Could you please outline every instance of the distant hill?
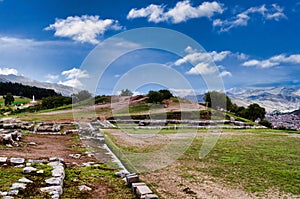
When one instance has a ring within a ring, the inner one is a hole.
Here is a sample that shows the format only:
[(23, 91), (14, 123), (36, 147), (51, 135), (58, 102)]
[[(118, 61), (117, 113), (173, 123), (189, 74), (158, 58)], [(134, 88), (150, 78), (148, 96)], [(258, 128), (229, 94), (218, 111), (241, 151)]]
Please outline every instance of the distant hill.
[(12, 75), (0, 75), (0, 82), (6, 82), (19, 83), (24, 85), (33, 86), (40, 88), (52, 89), (56, 92), (61, 94), (65, 96), (69, 96), (74, 93), (76, 93), (80, 90), (72, 87), (67, 86), (55, 83), (41, 82), (27, 78), (28, 77), (14, 75), (10, 74)]
[[(247, 106), (252, 103), (256, 103), (265, 108), (268, 113), (276, 112), (285, 113), (291, 112), (296, 110), (300, 108), (300, 87), (275, 87), (273, 88), (234, 88), (227, 90), (226, 94), (229, 96), (233, 103), (235, 103), (240, 106)], [(204, 94), (196, 95), (196, 101), (194, 96), (187, 96), (184, 98), (201, 103), (205, 102), (203, 101)]]

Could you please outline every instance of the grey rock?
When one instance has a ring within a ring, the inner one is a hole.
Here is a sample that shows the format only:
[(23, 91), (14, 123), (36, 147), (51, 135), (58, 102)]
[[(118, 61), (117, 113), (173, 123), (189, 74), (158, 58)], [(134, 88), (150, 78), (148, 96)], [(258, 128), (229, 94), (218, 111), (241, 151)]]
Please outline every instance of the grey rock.
[(78, 187), (81, 192), (87, 192), (92, 190), (93, 189), (85, 185), (82, 185)]
[(81, 154), (69, 154), (69, 157), (76, 159), (79, 159), (81, 156)]
[(34, 142), (30, 142), (29, 145), (36, 145), (36, 143)]
[(19, 191), (20, 190), (10, 190), (8, 193), (8, 195), (12, 196), (16, 195), (14, 196), (18, 195)]
[(7, 196), (8, 194), (8, 192), (1, 192), (0, 190), (0, 196)]
[(25, 160), (24, 158), (10, 158), (10, 162), (14, 164), (24, 164)]
[(8, 158), (6, 157), (0, 157), (0, 164), (6, 163)]
[(56, 161), (60, 162), (64, 162), (64, 160), (65, 159), (56, 157), (53, 157), (49, 158), (49, 161), (52, 162)]
[(46, 179), (45, 182), (50, 185), (62, 185), (63, 184), (63, 180), (61, 178), (57, 177), (51, 177), (53, 178)]
[(120, 171), (115, 173), (116, 175), (117, 176), (122, 178), (126, 177), (127, 174), (128, 176), (129, 172), (128, 171), (122, 170)]
[(44, 170), (39, 170), (35, 173), (40, 174), (44, 174)]
[(24, 177), (20, 179), (17, 181), (20, 183), (32, 183), (34, 182)]
[(13, 190), (27, 189), (26, 188), (26, 184), (24, 183), (13, 183), (10, 189)]
[(25, 166), (22, 164), (18, 165), (16, 165), (15, 168), (23, 168)]
[(23, 169), (23, 173), (26, 174), (31, 173), (36, 171), (37, 169), (33, 167), (26, 167)]
[(14, 197), (10, 196), (3, 196), (3, 198), (1, 199), (14, 199)]
[(61, 195), (63, 192), (63, 190), (61, 186), (48, 186), (50, 187), (46, 187), (40, 188), (40, 190), (41, 192), (48, 193), (52, 195), (57, 194)]

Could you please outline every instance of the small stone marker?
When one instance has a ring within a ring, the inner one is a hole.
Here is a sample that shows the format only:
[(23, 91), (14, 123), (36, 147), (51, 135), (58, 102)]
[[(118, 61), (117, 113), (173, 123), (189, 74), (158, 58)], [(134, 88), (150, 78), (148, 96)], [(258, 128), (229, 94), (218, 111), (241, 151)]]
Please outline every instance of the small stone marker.
[(129, 187), (130, 186), (131, 188), (132, 184), (133, 183), (139, 182), (139, 179), (138, 175), (134, 174), (130, 174), (126, 176), (126, 180)]

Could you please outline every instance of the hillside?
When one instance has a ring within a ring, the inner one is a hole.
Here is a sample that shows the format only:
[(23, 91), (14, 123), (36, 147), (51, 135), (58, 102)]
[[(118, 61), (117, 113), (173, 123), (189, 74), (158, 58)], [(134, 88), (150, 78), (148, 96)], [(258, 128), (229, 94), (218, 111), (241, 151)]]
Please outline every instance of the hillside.
[(61, 94), (65, 96), (69, 96), (74, 93), (76, 93), (80, 90), (78, 89), (60, 84), (54, 83), (42, 82), (38, 81), (22, 76), (12, 75), (12, 74), (10, 75), (0, 75), (0, 82), (6, 82), (19, 83), (24, 85), (33, 86), (41, 88), (52, 89), (56, 92)]

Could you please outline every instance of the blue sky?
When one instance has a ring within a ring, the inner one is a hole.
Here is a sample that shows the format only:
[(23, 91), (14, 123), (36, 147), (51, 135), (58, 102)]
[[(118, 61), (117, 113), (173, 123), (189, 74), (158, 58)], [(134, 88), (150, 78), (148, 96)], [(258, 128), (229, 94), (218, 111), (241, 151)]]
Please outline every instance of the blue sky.
[[(76, 87), (85, 88), (87, 80), (97, 71), (82, 65), (92, 50), (109, 38), (120, 33), (138, 28), (149, 27), (165, 28), (177, 31), (191, 38), (200, 44), (204, 49), (197, 49), (189, 45), (183, 46), (181, 56), (157, 49), (144, 49), (134, 51), (115, 60), (108, 68), (97, 86), (100, 93), (111, 92), (116, 83), (129, 71), (142, 64), (159, 63), (180, 73), (196, 91), (206, 89), (203, 76), (218, 72), (218, 78), (222, 78), (225, 88), (240, 87), (261, 87), (299, 85), (300, 75), (300, 1), (296, 0), (286, 1), (282, 0), (250, 1), (203, 1), (195, 0), (187, 1), (133, 0), (129, 1), (119, 0), (114, 1), (78, 0), (53, 0), (49, 1), (31, 0), (0, 0), (0, 74), (17, 74), (41, 81), (55, 82)], [(181, 90), (188, 93), (188, 87), (176, 85), (173, 89)], [(99, 57), (111, 56), (118, 48), (110, 49), (110, 55), (100, 53)], [(214, 67), (206, 63), (207, 56), (214, 61)], [(142, 77), (143, 70), (135, 71), (142, 74), (135, 77)], [(125, 45), (139, 45), (139, 43), (129, 43)], [(159, 77), (157, 73), (153, 78)]]

